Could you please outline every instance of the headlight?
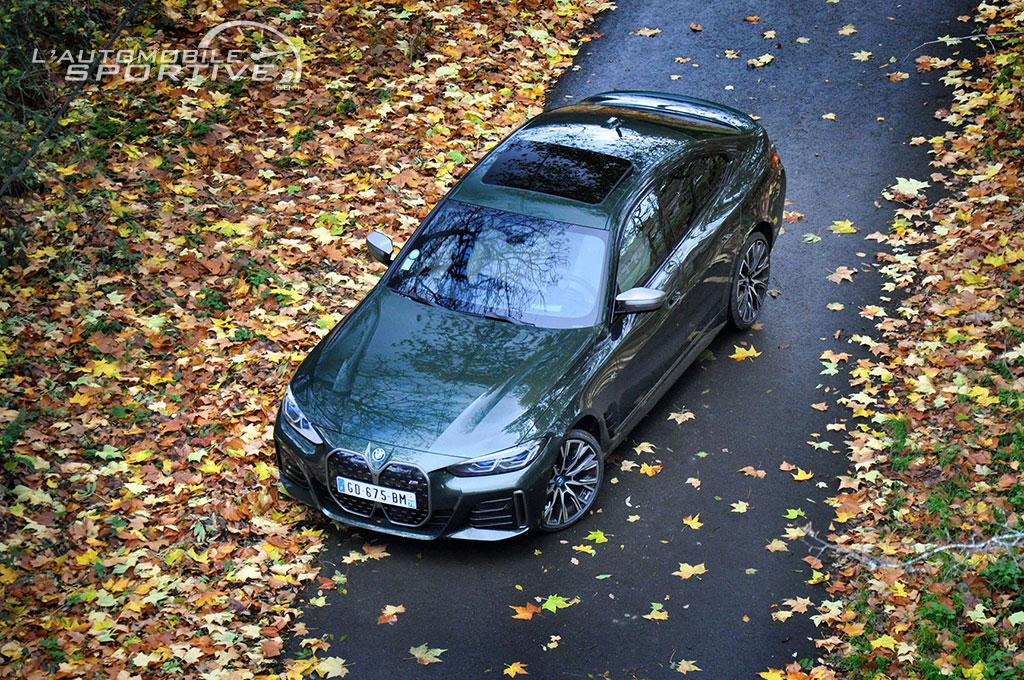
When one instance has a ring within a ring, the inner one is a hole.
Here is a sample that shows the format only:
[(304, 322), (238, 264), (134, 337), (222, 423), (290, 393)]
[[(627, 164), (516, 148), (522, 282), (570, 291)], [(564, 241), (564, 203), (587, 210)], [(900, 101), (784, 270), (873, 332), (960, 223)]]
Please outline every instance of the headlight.
[(534, 460), (542, 449), (543, 441), (538, 439), (523, 443), (514, 447), (449, 466), (447, 470), (456, 476), (473, 476), (503, 473), (520, 469), (524, 467)]
[(298, 407), (289, 385), (286, 391), (282, 407), (282, 412), (286, 421), (300, 433), (305, 438), (314, 444), (322, 444), (323, 440), (313, 428), (311, 424)]

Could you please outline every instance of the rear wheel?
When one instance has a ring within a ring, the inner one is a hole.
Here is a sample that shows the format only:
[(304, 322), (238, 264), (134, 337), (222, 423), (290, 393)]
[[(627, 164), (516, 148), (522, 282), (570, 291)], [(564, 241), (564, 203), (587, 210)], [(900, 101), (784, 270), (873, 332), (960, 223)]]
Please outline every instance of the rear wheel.
[(756, 321), (761, 311), (767, 293), (770, 273), (770, 248), (764, 235), (759, 232), (753, 232), (748, 238), (741, 249), (735, 265), (730, 293), (729, 316), (730, 323), (736, 330), (746, 330)]
[(572, 525), (583, 517), (592, 506), (603, 478), (603, 464), (599, 442), (589, 433), (582, 430), (571, 430), (562, 441), (548, 483), (540, 528), (546, 531), (557, 531)]

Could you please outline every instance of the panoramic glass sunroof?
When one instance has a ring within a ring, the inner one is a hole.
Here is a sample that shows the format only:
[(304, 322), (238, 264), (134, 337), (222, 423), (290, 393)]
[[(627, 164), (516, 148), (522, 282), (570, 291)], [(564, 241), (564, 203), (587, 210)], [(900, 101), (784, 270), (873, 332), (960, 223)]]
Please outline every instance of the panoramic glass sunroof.
[(549, 143), (523, 140), (517, 141), (508, 149), (500, 154), (485, 174), (482, 181), (488, 184), (523, 189), (570, 199), (590, 204), (600, 204), (629, 171), (632, 166), (628, 160), (597, 152)]

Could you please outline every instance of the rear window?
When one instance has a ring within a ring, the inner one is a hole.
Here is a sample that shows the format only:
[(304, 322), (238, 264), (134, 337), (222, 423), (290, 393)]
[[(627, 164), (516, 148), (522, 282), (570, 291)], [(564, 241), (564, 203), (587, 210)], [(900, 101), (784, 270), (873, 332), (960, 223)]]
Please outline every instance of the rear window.
[(631, 163), (627, 160), (597, 152), (550, 143), (523, 140), (514, 142), (512, 146), (500, 154), (485, 174), (482, 181), (487, 184), (522, 189), (565, 198), (589, 204), (600, 204), (630, 171)]

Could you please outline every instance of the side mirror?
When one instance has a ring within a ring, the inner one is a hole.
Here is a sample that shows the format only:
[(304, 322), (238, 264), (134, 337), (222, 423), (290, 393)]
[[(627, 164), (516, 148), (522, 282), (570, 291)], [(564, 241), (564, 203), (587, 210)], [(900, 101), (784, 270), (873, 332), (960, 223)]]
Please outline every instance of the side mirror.
[(369, 254), (371, 258), (385, 265), (390, 265), (392, 261), (392, 255), (394, 248), (393, 242), (390, 237), (383, 233), (375, 230), (366, 235), (366, 243)]
[(640, 287), (634, 287), (617, 295), (615, 299), (615, 311), (622, 313), (639, 313), (657, 310), (663, 305), (666, 299), (666, 294), (662, 291), (656, 289)]

